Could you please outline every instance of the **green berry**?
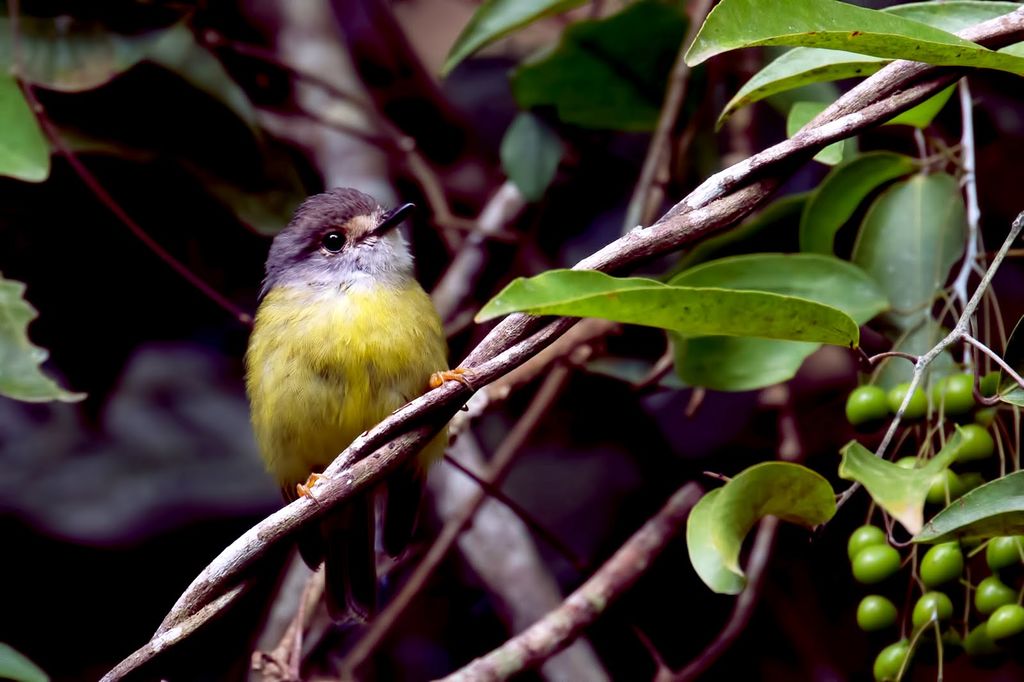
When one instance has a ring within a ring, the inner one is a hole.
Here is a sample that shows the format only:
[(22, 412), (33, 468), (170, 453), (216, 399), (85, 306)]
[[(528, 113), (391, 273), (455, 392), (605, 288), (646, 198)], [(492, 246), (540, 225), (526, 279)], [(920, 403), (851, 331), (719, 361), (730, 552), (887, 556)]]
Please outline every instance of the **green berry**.
[(974, 604), (979, 613), (987, 615), (992, 613), (1002, 606), (1015, 603), (1017, 599), (1017, 592), (1002, 582), (998, 576), (992, 575), (984, 579), (978, 584), (974, 596)]
[(993, 438), (985, 428), (975, 423), (964, 425), (959, 429), (961, 444), (956, 458), (958, 462), (963, 462), (986, 459), (992, 456), (995, 450), (995, 444)]
[(991, 407), (986, 407), (976, 410), (974, 417), (974, 422), (987, 429), (990, 427), (995, 420), (997, 413), (997, 408), (993, 406)]
[(886, 544), (886, 534), (881, 528), (871, 525), (864, 525), (853, 531), (848, 540), (848, 555), (851, 562), (855, 558), (859, 551), (866, 547), (871, 545)]
[(895, 464), (900, 467), (906, 469), (915, 469), (917, 466), (917, 458), (913, 456), (907, 456), (895, 461)]
[(892, 575), (900, 568), (900, 556), (898, 551), (887, 544), (879, 544), (863, 548), (854, 558), (852, 566), (854, 576), (857, 581), (866, 584), (875, 584), (883, 581)]
[(963, 487), (958, 476), (950, 470), (946, 469), (934, 477), (927, 493), (926, 500), (929, 504), (941, 505), (945, 506), (947, 502), (947, 493), (949, 501), (956, 499), (963, 493)]
[[(926, 415), (928, 410), (928, 401), (924, 392), (918, 388), (914, 392), (910, 400), (904, 413), (904, 417), (908, 419), (917, 419)], [(909, 383), (901, 383), (891, 389), (887, 395), (888, 406), (891, 413), (895, 414), (902, 404), (910, 385)]]
[(1024, 632), (1024, 607), (1017, 604), (1010, 604), (999, 607), (989, 618), (987, 625), (987, 633), (992, 640), (1001, 640)]
[(950, 375), (939, 382), (933, 390), (933, 397), (937, 405), (941, 406), (946, 415), (957, 415), (967, 413), (976, 405), (973, 396), (973, 376), (965, 373)]
[(971, 630), (963, 643), (964, 649), (968, 655), (974, 657), (991, 655), (1000, 652), (999, 646), (988, 636), (987, 622), (978, 625)]
[(936, 545), (929, 549), (921, 561), (919, 571), (922, 582), (928, 587), (935, 587), (960, 577), (964, 567), (964, 556), (957, 542), (951, 542)]
[(851, 425), (857, 426), (880, 420), (888, 415), (888, 404), (884, 390), (876, 386), (860, 386), (851, 392), (846, 403), (846, 416)]
[(894, 604), (886, 597), (878, 595), (868, 595), (861, 600), (858, 606), (856, 616), (858, 626), (865, 631), (875, 631), (887, 628), (895, 624), (898, 613)]
[(874, 679), (878, 682), (894, 682), (899, 675), (910, 652), (909, 640), (903, 639), (884, 648), (876, 657), (873, 668)]
[(1000, 372), (996, 371), (992, 371), (984, 375), (980, 381), (979, 389), (981, 394), (985, 397), (991, 397), (997, 394), (1000, 380)]
[(953, 604), (949, 597), (943, 592), (927, 592), (921, 596), (915, 605), (912, 612), (912, 622), (915, 628), (920, 628), (934, 620), (945, 621), (952, 617), (953, 611)]
[[(959, 476), (959, 480), (962, 493), (965, 494), (970, 491), (986, 482), (984, 478), (980, 473), (974, 472), (967, 472)], [(975, 538), (975, 546), (979, 543)]]
[(992, 538), (986, 549), (986, 559), (989, 566), (993, 571), (1019, 564), (1022, 560), (1024, 545), (1022, 536), (1004, 536)]

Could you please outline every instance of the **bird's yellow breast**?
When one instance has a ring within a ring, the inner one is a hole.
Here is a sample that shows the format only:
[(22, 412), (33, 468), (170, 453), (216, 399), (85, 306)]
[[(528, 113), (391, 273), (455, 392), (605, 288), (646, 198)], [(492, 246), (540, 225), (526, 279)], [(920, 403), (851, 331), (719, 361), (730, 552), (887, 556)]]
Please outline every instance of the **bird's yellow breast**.
[[(446, 368), (446, 346), (441, 324), (428, 296), (412, 279), (398, 286), (372, 283), (328, 291), (301, 286), (283, 286), (270, 289), (259, 307), (246, 358), (246, 378), (254, 429), (265, 463), (286, 491), (305, 480), (310, 472), (328, 465), (354, 438), (427, 389), (431, 373)], [(431, 460), (442, 455), (447, 436), (443, 431), (424, 451), (420, 458)]]

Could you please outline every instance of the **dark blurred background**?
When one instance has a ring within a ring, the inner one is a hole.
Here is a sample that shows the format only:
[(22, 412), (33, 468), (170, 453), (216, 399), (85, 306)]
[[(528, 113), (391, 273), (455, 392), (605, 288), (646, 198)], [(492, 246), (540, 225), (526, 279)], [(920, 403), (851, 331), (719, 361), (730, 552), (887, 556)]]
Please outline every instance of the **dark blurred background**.
[[(424, 288), (436, 286), (479, 212), (505, 181), (497, 156), (502, 136), (517, 112), (507, 74), (523, 57), (556, 40), (568, 21), (619, 9), (614, 2), (540, 22), (465, 62), (443, 81), (436, 78), (444, 56), (477, 5), (469, 0), (305, 0), (287, 3), (241, 0), (234, 2), (22, 2), (24, 15), (131, 38), (179, 26), (187, 38), (91, 87), (37, 89), (48, 117), (121, 207), (159, 244), (238, 308), (253, 312), (269, 238), (303, 196), (330, 186), (357, 186), (386, 203), (413, 201), (423, 209), (407, 228)], [(27, 285), (27, 299), (40, 311), (30, 336), (52, 353), (47, 369), (67, 387), (89, 394), (81, 404), (28, 404), (0, 398), (0, 536), (4, 541), (0, 639), (27, 655), (57, 680), (94, 680), (146, 641), (192, 578), (235, 537), (282, 504), (276, 486), (262, 469), (248, 422), (241, 372), (248, 327), (176, 274), (115, 218), (57, 153), (49, 180), (36, 185), (0, 178), (0, 272)], [(816, 353), (786, 390), (784, 410), (761, 392), (705, 395), (700, 403), (670, 378), (637, 387), (666, 349), (663, 333), (627, 328), (598, 343), (590, 362), (574, 369), (562, 393), (527, 442), (503, 489), (592, 568), (599, 565), (682, 484), (708, 469), (728, 474), (777, 455), (780, 417), (796, 419), (800, 459), (835, 480), (838, 447), (852, 436), (842, 416), (843, 400), (856, 381), (853, 358), (835, 348)], [(879, 642), (857, 630), (852, 615), (859, 596), (845, 564), (845, 537), (865, 518), (866, 502), (858, 498), (813, 539), (797, 528), (781, 528), (759, 607), (730, 653), (706, 673), (706, 679), (864, 680)], [(483, 251), (487, 267), (449, 319), (453, 365), (486, 333), (465, 319), (512, 277), (569, 265), (617, 236), (647, 147), (648, 133), (578, 129), (542, 112), (567, 147), (554, 182), (539, 202), (525, 202)], [(711, 594), (694, 575), (680, 538), (627, 596), (586, 633), (599, 670), (617, 680), (647, 679), (656, 671), (641, 632), (674, 667), (696, 656), (725, 623), (735, 599)], [(510, 616), (458, 549), (452, 552), (366, 668), (368, 679), (428, 679), (445, 673), (508, 639)], [(758, 104), (716, 135), (712, 123), (724, 104), (763, 59), (758, 53), (736, 53), (695, 72), (680, 129), (691, 127), (688, 156), (674, 161), (666, 206), (708, 174), (784, 137), (784, 118), (768, 103)], [(982, 72), (974, 77), (981, 213), (990, 244), (997, 244), (1018, 206), (1024, 121), (1016, 78)], [(142, 676), (205, 680), (243, 677), (260, 628), (260, 603), (242, 607), (246, 617), (197, 636), (184, 653)], [(472, 425), (484, 453), (492, 453), (533, 397), (536, 380)], [(443, 513), (428, 504), (410, 557), (393, 570), (383, 589), (393, 592), (437, 533)], [(543, 563), (565, 595), (585, 579), (563, 555), (535, 537)], [(1021, 271), (1011, 262), (995, 284), (1008, 321), (1020, 315)], [(741, 250), (796, 251), (795, 222), (743, 243)], [(947, 665), (947, 679), (1021, 679), (1015, 664), (984, 673), (961, 659)], [(906, 129), (884, 129), (861, 138), (861, 148), (916, 149)], [(928, 134), (955, 144), (960, 132), (956, 106), (949, 106)], [(827, 169), (812, 164), (797, 173), (782, 193), (812, 189)], [(359, 635), (353, 628), (331, 634), (323, 646), (344, 652)], [(439, 187), (455, 220), (440, 214), (428, 195)], [(332, 84), (327, 90), (282, 65), (291, 65)], [(921, 665), (918, 676), (931, 680), (935, 667)], [(414, 142), (417, 161), (404, 151), (406, 138)], [(70, 60), (95, 58), (72, 47)], [(659, 260), (648, 272), (661, 272), (672, 263)]]

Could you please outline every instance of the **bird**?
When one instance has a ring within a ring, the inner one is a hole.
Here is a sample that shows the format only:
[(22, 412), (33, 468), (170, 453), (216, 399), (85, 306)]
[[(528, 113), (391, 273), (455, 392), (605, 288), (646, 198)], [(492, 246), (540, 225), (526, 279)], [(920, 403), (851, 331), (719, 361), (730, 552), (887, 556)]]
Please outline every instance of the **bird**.
[[(323, 470), (359, 435), (429, 388), (449, 380), (465, 381), (464, 369), (448, 370), (446, 340), (440, 319), (429, 297), (414, 277), (412, 254), (398, 227), (415, 208), (409, 203), (387, 211), (372, 197), (353, 188), (338, 188), (307, 198), (271, 244), (246, 357), (246, 384), (254, 432), (265, 466), (277, 481), (287, 502), (308, 494)], [(442, 457), (447, 441), (446, 426), (417, 455), (392, 472), (378, 488), (358, 495), (326, 513), (322, 520), (298, 534), (299, 551), (310, 568), (325, 564), (325, 602), (333, 619), (364, 621), (375, 611), (377, 590), (375, 497), (383, 496), (380, 541), (384, 550), (393, 557), (401, 554), (412, 535), (428, 467)]]

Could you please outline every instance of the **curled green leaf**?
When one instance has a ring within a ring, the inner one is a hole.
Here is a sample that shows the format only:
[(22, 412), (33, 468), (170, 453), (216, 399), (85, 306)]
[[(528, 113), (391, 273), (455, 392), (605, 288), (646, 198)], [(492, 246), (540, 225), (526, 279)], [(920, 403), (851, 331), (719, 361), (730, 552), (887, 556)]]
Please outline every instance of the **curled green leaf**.
[(772, 515), (784, 521), (811, 528), (826, 522), (835, 514), (835, 498), (833, 489), (821, 475), (801, 465), (784, 462), (765, 462), (748, 468), (729, 481), (725, 486), (706, 495), (691, 513), (687, 525), (688, 552), (697, 573), (714, 592), (737, 595), (745, 585), (745, 576), (739, 564), (740, 551), (745, 537), (757, 522), (765, 516)]

